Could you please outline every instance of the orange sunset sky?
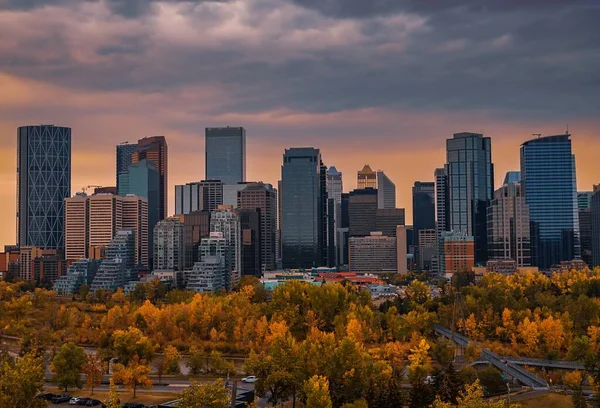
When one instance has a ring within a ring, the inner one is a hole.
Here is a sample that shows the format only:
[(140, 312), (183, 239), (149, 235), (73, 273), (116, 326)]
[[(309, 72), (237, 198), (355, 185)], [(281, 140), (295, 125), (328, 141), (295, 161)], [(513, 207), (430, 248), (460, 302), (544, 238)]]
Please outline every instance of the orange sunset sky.
[(433, 9), (418, 1), (379, 2), (284, 0), (148, 2), (51, 0), (24, 3), (0, 0), (0, 243), (15, 243), (16, 129), (20, 125), (51, 124), (72, 127), (72, 194), (87, 185), (115, 185), (115, 144), (153, 135), (165, 135), (169, 150), (169, 213), (174, 213), (173, 185), (204, 179), (204, 127), (241, 125), (247, 129), (247, 179), (278, 183), (284, 148), (310, 146), (320, 148), (325, 164), (343, 172), (345, 191), (356, 187), (356, 173), (365, 164), (384, 170), (397, 186), (397, 205), (407, 209), (407, 223), (412, 223), (411, 188), (414, 181), (433, 181), (433, 170), (445, 163), (445, 140), (455, 132), (472, 131), (491, 136), (496, 188), (509, 170), (519, 170), (519, 145), (533, 134), (563, 134), (568, 124), (576, 157), (578, 190), (589, 190), (600, 181), (600, 38), (597, 27), (600, 8), (591, 2), (574, 1), (568, 5), (525, 2), (490, 2), (490, 8), (482, 9), (465, 0)]

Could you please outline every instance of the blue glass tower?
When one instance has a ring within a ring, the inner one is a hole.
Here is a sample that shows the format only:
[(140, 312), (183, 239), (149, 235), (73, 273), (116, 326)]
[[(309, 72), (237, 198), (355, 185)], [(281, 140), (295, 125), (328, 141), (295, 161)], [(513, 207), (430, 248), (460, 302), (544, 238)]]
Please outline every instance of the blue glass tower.
[(132, 156), (137, 148), (137, 144), (129, 144), (127, 141), (121, 144), (116, 146), (116, 183), (117, 191), (119, 191), (119, 180), (119, 176), (128, 172), (129, 167), (132, 163)]
[(526, 202), (530, 209), (532, 264), (542, 269), (549, 269), (552, 265), (565, 261), (571, 260), (580, 255), (580, 242), (578, 216), (575, 161), (571, 145), (570, 134), (540, 137), (523, 143), (520, 152), (522, 183)]
[(493, 165), (491, 159), (491, 139), (480, 134), (464, 132), (454, 134), (452, 139), (447, 139), (447, 157), (448, 203), (449, 227), (452, 231), (466, 233), (467, 236), (473, 236), (475, 243), (475, 264), (484, 264), (487, 260), (487, 208), (493, 196), (494, 186), (494, 178)]
[(326, 233), (327, 229), (327, 208), (326, 169), (322, 162), (319, 150), (314, 148), (292, 148), (286, 150), (283, 159), (281, 187), (281, 207), (282, 253), (283, 268), (305, 268), (325, 265), (327, 261)]
[(206, 128), (205, 133), (205, 174), (207, 180), (219, 180), (226, 184), (235, 184), (246, 181), (246, 133), (244, 127), (223, 127), (221, 128)]
[(17, 246), (35, 246), (47, 249), (64, 249), (64, 200), (70, 196), (71, 188), (71, 129), (67, 127), (61, 127), (49, 125), (19, 127), (17, 137)]

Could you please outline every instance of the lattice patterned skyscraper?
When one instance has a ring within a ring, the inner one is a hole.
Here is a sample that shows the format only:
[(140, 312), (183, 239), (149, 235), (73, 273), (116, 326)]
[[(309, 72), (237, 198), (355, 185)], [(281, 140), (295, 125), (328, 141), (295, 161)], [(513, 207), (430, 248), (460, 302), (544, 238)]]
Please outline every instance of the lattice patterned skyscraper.
[(22, 247), (27, 246), (35, 246), (46, 249), (64, 249), (64, 199), (70, 196), (71, 178), (71, 128), (51, 125), (19, 126), (17, 137), (17, 244)]

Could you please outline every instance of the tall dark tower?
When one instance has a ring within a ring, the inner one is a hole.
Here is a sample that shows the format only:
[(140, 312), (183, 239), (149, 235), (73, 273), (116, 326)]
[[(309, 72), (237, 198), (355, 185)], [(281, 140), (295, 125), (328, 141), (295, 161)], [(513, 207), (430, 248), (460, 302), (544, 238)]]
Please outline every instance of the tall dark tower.
[(461, 232), (474, 237), (475, 245), (475, 264), (484, 264), (487, 260), (487, 208), (493, 197), (494, 187), (494, 175), (491, 157), (491, 139), (480, 134), (465, 132), (454, 134), (452, 139), (447, 139), (447, 162), (446, 167), (448, 179), (448, 203), (449, 225), (450, 231)]
[(132, 155), (132, 164), (135, 164), (145, 159), (152, 161), (159, 175), (159, 220), (165, 219), (168, 214), (168, 152), (166, 140), (164, 136), (153, 136), (140, 139), (138, 142), (137, 148)]
[(524, 142), (521, 146), (520, 152), (522, 185), (526, 202), (530, 210), (531, 240), (531, 252), (533, 265), (545, 270), (562, 261), (569, 261), (576, 257), (580, 256), (578, 211), (577, 200), (575, 158), (572, 152), (570, 134), (540, 137)]
[(17, 136), (17, 243), (20, 247), (35, 246), (45, 249), (64, 249), (64, 199), (70, 197), (71, 189), (71, 128), (51, 125), (19, 126)]

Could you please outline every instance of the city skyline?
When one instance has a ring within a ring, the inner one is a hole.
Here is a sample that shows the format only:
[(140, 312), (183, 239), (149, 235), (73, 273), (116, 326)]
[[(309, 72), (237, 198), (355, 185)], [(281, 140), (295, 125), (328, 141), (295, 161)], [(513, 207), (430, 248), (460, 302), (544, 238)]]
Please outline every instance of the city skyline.
[[(0, 231), (0, 243), (14, 243), (15, 185), (15, 128), (25, 125), (48, 123), (72, 127), (72, 193), (89, 184), (114, 186), (115, 146), (127, 140), (133, 143), (146, 136), (165, 135), (169, 143), (169, 186), (205, 179), (203, 129), (216, 126), (242, 126), (248, 131), (246, 180), (278, 184), (281, 152), (290, 147), (313, 146), (321, 150), (328, 166), (334, 165), (347, 176), (346, 192), (356, 188), (352, 175), (368, 162), (375, 169), (383, 169), (397, 187), (397, 206), (406, 209), (411, 220), (411, 187), (415, 180), (432, 181), (434, 169), (444, 164), (444, 140), (461, 131), (483, 133), (493, 139), (494, 185), (501, 185), (501, 174), (519, 169), (518, 146), (534, 134), (559, 134), (570, 128), (577, 160), (577, 190), (589, 191), (598, 183), (600, 146), (600, 119), (597, 115), (598, 49), (596, 22), (600, 17), (600, 4), (584, 0), (569, 2), (490, 2), (487, 8), (462, 0), (431, 8), (426, 2), (382, 2), (279, 0), (236, 2), (107, 1), (41, 0), (33, 2), (0, 2), (0, 37), (8, 39), (0, 44), (0, 187), (0, 223), (12, 227)], [(173, 189), (169, 187), (169, 215), (174, 211)], [(260, 15), (264, 24), (254, 24)]]

